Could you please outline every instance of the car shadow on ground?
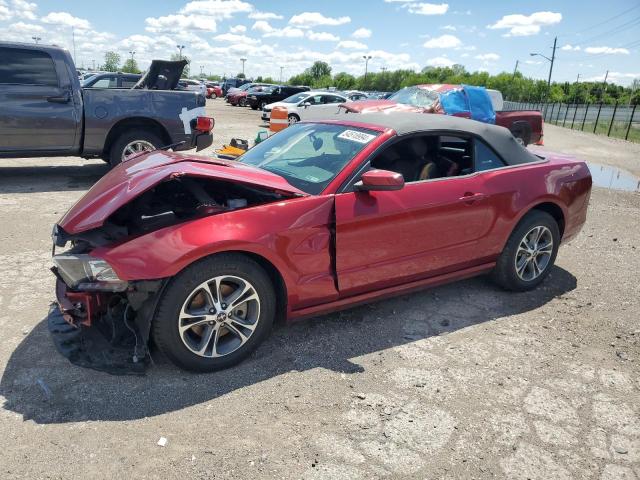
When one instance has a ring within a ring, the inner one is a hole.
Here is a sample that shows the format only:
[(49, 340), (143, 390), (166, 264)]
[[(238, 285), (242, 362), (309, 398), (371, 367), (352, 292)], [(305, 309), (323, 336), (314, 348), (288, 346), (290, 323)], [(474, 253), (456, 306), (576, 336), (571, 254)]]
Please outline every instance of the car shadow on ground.
[(58, 423), (93, 420), (120, 421), (155, 416), (212, 400), (233, 391), (265, 381), (286, 373), (321, 368), (343, 373), (357, 375), (365, 370), (354, 358), (435, 336), (441, 335), (535, 309), (576, 288), (576, 278), (561, 267), (554, 267), (548, 279), (534, 291), (525, 293), (511, 293), (500, 290), (485, 277), (481, 277), (362, 306), (341, 312), (315, 318), (289, 326), (279, 326), (265, 343), (248, 359), (234, 368), (210, 374), (191, 374), (180, 370), (161, 358), (158, 353), (154, 354), (155, 363), (144, 376), (115, 376), (71, 365), (54, 347), (45, 321), (40, 322), (24, 339), (10, 357), (0, 384), (0, 394), (6, 398), (4, 408), (39, 423)]
[(10, 193), (55, 192), (55, 191), (86, 190), (110, 170), (108, 164), (102, 162), (94, 163), (73, 165), (11, 166), (0, 166), (0, 194)]

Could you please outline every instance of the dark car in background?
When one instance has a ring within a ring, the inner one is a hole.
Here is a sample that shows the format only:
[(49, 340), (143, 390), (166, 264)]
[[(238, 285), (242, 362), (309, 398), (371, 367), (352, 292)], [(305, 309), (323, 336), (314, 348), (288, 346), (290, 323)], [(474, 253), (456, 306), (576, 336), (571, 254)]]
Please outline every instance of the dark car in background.
[(249, 80), (242, 78), (228, 78), (223, 81), (222, 87), (223, 95), (226, 95), (228, 91), (232, 88), (238, 88), (243, 85), (250, 82)]
[(282, 85), (280, 86), (275, 86), (261, 92), (256, 92), (247, 96), (246, 103), (254, 110), (265, 108), (266, 105), (283, 100), (295, 94), (306, 91), (310, 91), (310, 88), (306, 86), (290, 86)]
[(118, 72), (106, 73), (96, 74), (89, 77), (81, 82), (82, 88), (132, 88), (135, 86), (142, 76), (141, 74), (134, 74)]
[(174, 90), (187, 61), (153, 61), (148, 71), (132, 89), (81, 88), (73, 61), (68, 51), (55, 46), (6, 42), (0, 42), (0, 141), (0, 158), (11, 158), (53, 156), (76, 156), (84, 158), (102, 158), (113, 166), (126, 160), (133, 154), (172, 145), (174, 150), (202, 149), (212, 144), (213, 119), (205, 116), (205, 97), (194, 92)]

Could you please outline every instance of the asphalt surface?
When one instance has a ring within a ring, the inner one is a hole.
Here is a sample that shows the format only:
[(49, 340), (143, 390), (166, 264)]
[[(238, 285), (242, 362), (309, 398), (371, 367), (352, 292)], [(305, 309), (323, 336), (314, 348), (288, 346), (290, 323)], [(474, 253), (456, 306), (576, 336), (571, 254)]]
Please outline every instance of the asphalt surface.
[[(640, 195), (595, 188), (588, 221), (580, 237), (560, 249), (555, 269), (539, 290), (524, 294), (505, 293), (482, 277), (277, 328), (251, 358), (235, 368), (214, 374), (198, 375), (181, 372), (156, 353), (155, 364), (144, 377), (120, 377), (72, 366), (53, 346), (44, 319), (54, 295), (50, 263), (50, 230), (55, 221), (108, 169), (99, 161), (42, 158), (0, 161), (0, 325), (4, 333), (0, 341), (0, 478), (234, 478), (335, 479), (408, 478), (425, 479), (496, 478), (567, 479), (640, 479), (640, 305), (638, 283), (640, 267)], [(545, 149), (579, 153), (590, 161), (638, 170), (637, 145), (546, 126)], [(208, 104), (216, 119), (216, 147), (234, 136), (253, 139), (261, 124), (258, 112), (228, 106), (219, 99)]]

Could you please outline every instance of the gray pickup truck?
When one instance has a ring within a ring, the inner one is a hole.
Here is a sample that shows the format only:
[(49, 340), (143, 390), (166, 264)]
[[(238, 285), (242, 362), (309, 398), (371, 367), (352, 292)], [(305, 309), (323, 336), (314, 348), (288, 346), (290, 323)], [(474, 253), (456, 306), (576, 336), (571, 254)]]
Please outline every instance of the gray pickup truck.
[(76, 74), (76, 69), (68, 51), (54, 46), (0, 42), (0, 158), (52, 156), (77, 156), (85, 158), (101, 158), (114, 166), (133, 154), (172, 145), (173, 150), (202, 149), (212, 144), (213, 119), (205, 116), (205, 97), (195, 92), (174, 90), (186, 62), (153, 61), (149, 70), (133, 89), (82, 89)]

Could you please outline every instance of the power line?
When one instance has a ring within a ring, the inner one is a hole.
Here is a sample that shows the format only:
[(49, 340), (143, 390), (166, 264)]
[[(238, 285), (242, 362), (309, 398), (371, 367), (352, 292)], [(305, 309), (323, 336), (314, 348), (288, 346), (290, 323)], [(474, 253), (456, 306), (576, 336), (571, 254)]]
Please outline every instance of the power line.
[(578, 46), (583, 45), (597, 39), (607, 36), (612, 36), (636, 26), (636, 25), (640, 24), (640, 16), (633, 19), (627, 21), (622, 24), (615, 27), (611, 29), (581, 41), (574, 44), (574, 46)]
[(640, 3), (614, 16), (590, 26), (580, 30), (566, 34), (560, 36), (565, 37), (570, 36), (587, 31), (592, 30), (596, 28), (612, 21), (622, 16), (635, 9), (640, 7)]

